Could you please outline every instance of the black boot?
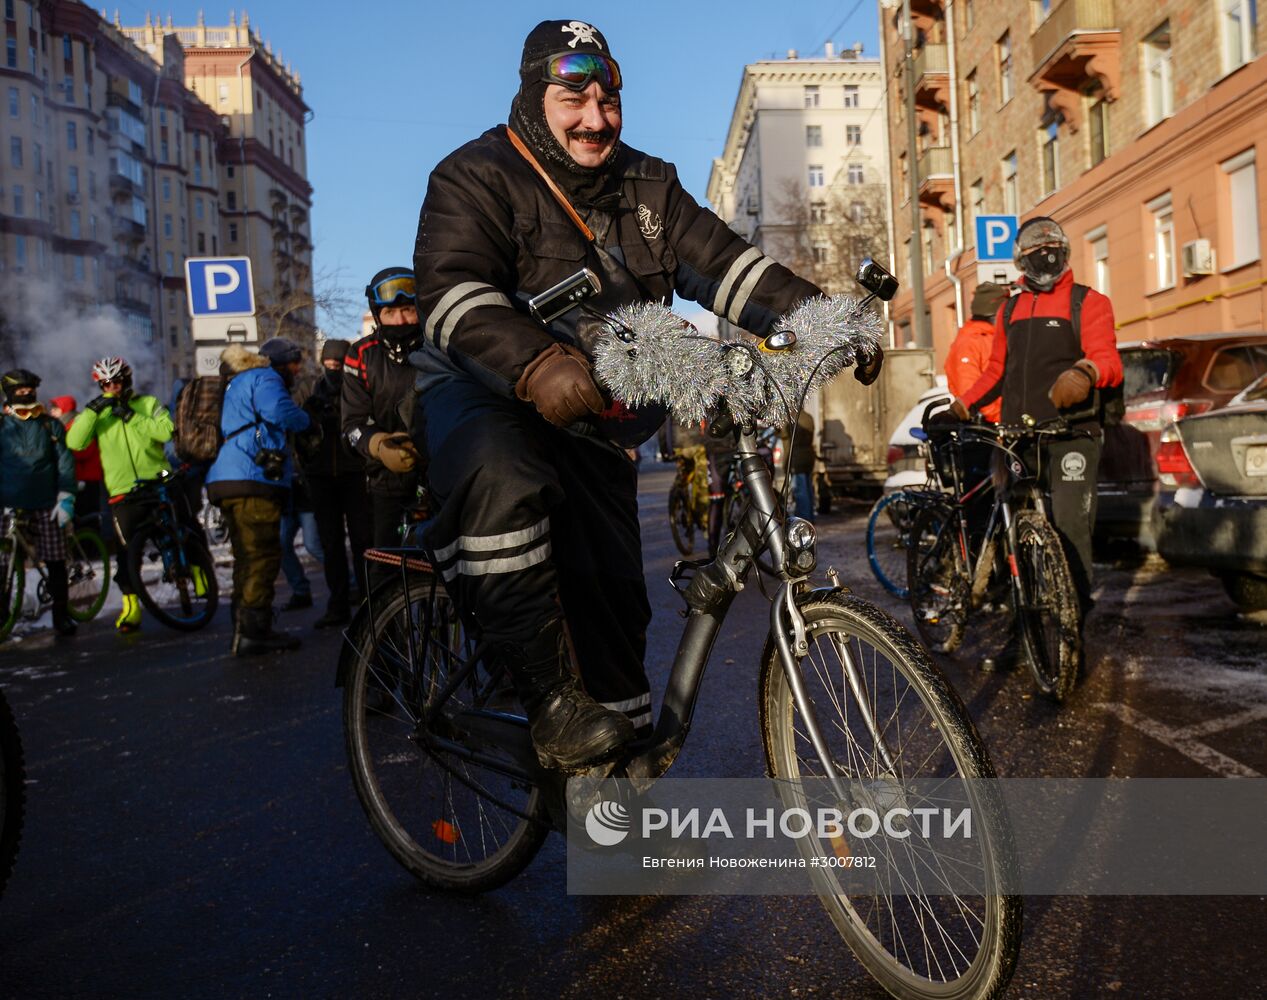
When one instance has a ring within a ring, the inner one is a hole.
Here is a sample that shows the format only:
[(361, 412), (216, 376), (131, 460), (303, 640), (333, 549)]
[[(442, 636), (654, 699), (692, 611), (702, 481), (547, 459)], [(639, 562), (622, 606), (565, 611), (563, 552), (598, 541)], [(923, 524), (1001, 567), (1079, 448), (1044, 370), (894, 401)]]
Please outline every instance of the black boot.
[(634, 736), (634, 725), (623, 713), (604, 708), (583, 690), (574, 671), (562, 621), (556, 618), (526, 643), (503, 643), (498, 651), (505, 663), (530, 720), (530, 734), (542, 766), (570, 771), (579, 770), (609, 758)]
[(235, 630), (234, 654), (241, 657), (294, 650), (300, 647), (300, 641), (297, 637), (275, 632), (272, 628), (272, 612), (270, 608), (260, 609), (240, 607), (237, 614), (238, 624)]
[(50, 560), (46, 562), (48, 578), (48, 589), (51, 599), (53, 628), (58, 636), (66, 637), (74, 635), (77, 629), (77, 624), (70, 616), (68, 610), (69, 591), (66, 564), (61, 560)]

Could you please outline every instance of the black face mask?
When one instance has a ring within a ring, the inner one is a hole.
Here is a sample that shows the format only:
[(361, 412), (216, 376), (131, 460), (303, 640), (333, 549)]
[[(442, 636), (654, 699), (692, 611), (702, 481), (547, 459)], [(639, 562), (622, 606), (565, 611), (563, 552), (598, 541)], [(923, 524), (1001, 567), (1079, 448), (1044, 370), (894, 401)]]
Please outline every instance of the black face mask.
[(411, 324), (387, 325), (380, 325), (378, 329), (380, 338), (386, 349), (391, 360), (400, 364), (404, 364), (409, 353), (421, 345), (422, 335), (421, 326), (416, 323)]
[(1021, 260), (1021, 269), (1026, 279), (1027, 287), (1040, 291), (1050, 291), (1058, 279), (1063, 275), (1068, 263), (1068, 254), (1063, 248), (1051, 247), (1044, 247), (1023, 256)]
[(341, 389), (344, 373), (342, 369), (337, 370), (327, 369), (324, 372), (323, 377), (328, 387), (337, 393)]

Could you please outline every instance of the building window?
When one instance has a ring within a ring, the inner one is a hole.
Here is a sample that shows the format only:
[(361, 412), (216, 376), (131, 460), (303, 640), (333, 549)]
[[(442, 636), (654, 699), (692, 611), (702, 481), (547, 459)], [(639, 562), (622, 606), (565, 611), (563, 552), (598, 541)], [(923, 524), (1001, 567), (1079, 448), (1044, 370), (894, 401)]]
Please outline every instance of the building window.
[(811, 224), (825, 224), (827, 221), (827, 211), (825, 203), (815, 201), (810, 204), (809, 216)]
[(816, 108), (820, 106), (820, 96), (819, 87), (814, 85), (804, 87), (803, 92), (804, 108)]
[(73, 121), (66, 122), (67, 149), (72, 151), (77, 149), (77, 124)]
[(87, 151), (90, 156), (94, 155), (95, 151), (95, 141), (94, 134), (91, 124), (86, 129), (86, 137)]
[(17, 56), (17, 40), (11, 37), (7, 39), (6, 48), (6, 67), (16, 69), (18, 65)]
[(94, 240), (97, 238), (97, 228), (98, 224), (97, 220), (97, 216), (94, 214), (89, 216), (89, 228), (90, 238)]
[(159, 125), (167, 125), (167, 109), (164, 107), (159, 107)]
[(852, 221), (859, 224), (865, 221), (867, 214), (866, 205), (860, 201), (851, 201), (849, 209), (849, 216)]
[(218, 97), (220, 103), (226, 103), (229, 98), (229, 85), (226, 83), (220, 83), (218, 89)]
[(1153, 241), (1153, 254), (1155, 266), (1155, 283), (1154, 290), (1163, 290), (1173, 287), (1175, 283), (1175, 245), (1171, 194), (1167, 192), (1147, 204), (1146, 209), (1152, 215)]
[(169, 147), (168, 142), (165, 138), (160, 141), (160, 162), (165, 163), (169, 163)]
[(815, 244), (812, 248), (813, 262), (817, 265), (825, 265), (829, 262), (830, 256), (830, 249), (828, 245), (824, 244)]
[(200, 196), (195, 198), (195, 218), (201, 222), (204, 218), (204, 203), (202, 197)]
[(230, 243), (236, 243), (238, 240), (238, 227), (236, 223), (229, 223), (227, 228), (228, 230), (228, 239)]
[(30, 100), (31, 122), (36, 125), (40, 124), (40, 107), (39, 100), (36, 94), (30, 94)]
[(1091, 259), (1092, 284), (1095, 289), (1106, 296), (1110, 294), (1109, 271), (1109, 248), (1106, 227), (1102, 226), (1086, 234), (1086, 239)]
[(23, 217), (25, 213), (24, 187), (21, 185), (13, 185), (13, 199), (14, 213), (15, 217)]
[(851, 146), (860, 146), (862, 141), (862, 127), (859, 125), (846, 125), (846, 145)]
[(968, 112), (969, 135), (975, 135), (980, 129), (980, 95), (976, 70), (975, 69), (966, 77), (966, 100)]
[(863, 164), (853, 163), (848, 165), (847, 170), (847, 179), (849, 184), (860, 185), (865, 182), (864, 169)]
[[(37, 188), (34, 191), (34, 218), (44, 221), (44, 213), (43, 192)], [(52, 213), (50, 211), (50, 222)]]
[(822, 147), (822, 128), (818, 125), (806, 125), (806, 143), (807, 147)]
[(1042, 158), (1042, 168), (1043, 192), (1044, 196), (1049, 195), (1055, 191), (1059, 183), (1058, 171), (1059, 157), (1059, 124), (1053, 120), (1040, 131), (1040, 138)]
[(1005, 32), (999, 39), (996, 45), (1000, 93), (1000, 105), (1008, 103), (1013, 95), (1013, 69), (1012, 50), (1009, 32)]
[(964, 221), (967, 228), (966, 235), (971, 239), (975, 239), (975, 219), (985, 213), (985, 199), (984, 182), (983, 178), (979, 178), (970, 185), (968, 218)]
[(1221, 25), (1224, 71), (1229, 72), (1249, 62), (1254, 56), (1254, 37), (1256, 26), (1255, 0), (1219, 0), (1221, 11)]
[(19, 169), (23, 167), (23, 146), (21, 137), (11, 137), (10, 144), (10, 162), (12, 168)]
[(860, 89), (858, 85), (844, 85), (844, 107), (848, 109), (860, 107)]
[(1005, 213), (1014, 215), (1019, 213), (1019, 200), (1017, 174), (1017, 155), (1015, 150), (1007, 154), (1001, 162), (1002, 183), (1004, 198), (1004, 209)]
[(163, 233), (164, 237), (171, 238), (173, 234), (173, 216), (169, 213), (163, 215)]
[(1165, 21), (1145, 38), (1143, 44), (1143, 54), (1145, 77), (1147, 125), (1152, 126), (1173, 114), (1173, 83), (1171, 63), (1171, 37), (1169, 21)]
[(79, 191), (79, 168), (73, 164), (68, 167), (68, 192), (76, 195)]
[(1227, 178), (1228, 202), (1231, 237), (1227, 248), (1231, 258), (1228, 269), (1239, 267), (1257, 260), (1260, 255), (1255, 148), (1250, 149), (1219, 165)]
[(68, 35), (63, 35), (63, 58), (67, 61), (72, 61), (73, 57), (72, 38)]
[(13, 21), (16, 19), (15, 14), (15, 4), (14, 0), (5, 0), (5, 19), (9, 21)]
[(84, 259), (82, 255), (75, 255), (73, 258), (73, 277), (76, 282), (82, 283), (85, 278), (85, 272)]
[(230, 190), (227, 194), (227, 209), (234, 212), (237, 208), (236, 192)]
[(197, 252), (200, 254), (206, 254), (206, 244), (205, 235), (203, 232), (199, 232), (196, 237), (197, 247)]
[(1087, 97), (1089, 104), (1087, 112), (1089, 153), (1090, 165), (1095, 166), (1107, 157), (1109, 150), (1109, 106), (1101, 89)]
[(25, 236), (15, 236), (15, 264), (16, 270), (20, 271), (24, 269), (26, 264), (27, 254), (26, 240)]
[(975, 24), (974, 7), (973, 0), (964, 0), (965, 26), (965, 31), (969, 31), (973, 28)]
[(175, 274), (174, 254), (169, 251), (164, 253), (164, 273), (168, 276), (174, 276)]
[(167, 202), (171, 200), (171, 178), (164, 176), (161, 184), (163, 201)]
[(202, 165), (199, 161), (194, 164), (194, 180), (196, 184), (203, 184), (203, 176)]
[(1031, 0), (1032, 14), (1032, 21), (1035, 28), (1043, 23), (1050, 16), (1052, 5), (1052, 0)]
[(808, 168), (808, 185), (812, 188), (824, 186), (824, 171), (822, 165), (810, 165)]
[(20, 117), (20, 93), (17, 87), (8, 87), (8, 104), (10, 117), (16, 119)]

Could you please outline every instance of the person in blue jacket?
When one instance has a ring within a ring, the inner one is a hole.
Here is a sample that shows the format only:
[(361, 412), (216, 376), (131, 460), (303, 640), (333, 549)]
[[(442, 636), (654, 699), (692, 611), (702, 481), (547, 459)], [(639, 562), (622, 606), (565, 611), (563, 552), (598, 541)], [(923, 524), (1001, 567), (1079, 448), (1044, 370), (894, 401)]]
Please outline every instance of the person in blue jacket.
[(221, 412), (222, 446), (206, 477), (208, 499), (220, 506), (228, 529), (234, 558), (233, 579), (234, 634), (232, 648), (234, 655), (243, 656), (295, 649), (300, 645), (299, 639), (272, 630), (274, 586), (281, 562), (280, 524), (293, 477), (288, 433), (308, 430), (311, 418), (292, 401), (282, 372), (271, 366), (270, 353), (296, 350), (295, 344), (282, 338), (272, 338), (261, 345), (258, 356), (240, 345), (232, 345), (221, 352), (220, 373), (228, 381)]
[(76, 483), (73, 457), (66, 445), (66, 432), (60, 421), (46, 414), (36, 395), (41, 379), (25, 369), (15, 369), (0, 377), (5, 404), (0, 415), (0, 509), (11, 509), (22, 534), (32, 543), (35, 557), (45, 562), (55, 630), (59, 636), (73, 635), (77, 627), (68, 612), (68, 582), (66, 564), (65, 527), (73, 518)]

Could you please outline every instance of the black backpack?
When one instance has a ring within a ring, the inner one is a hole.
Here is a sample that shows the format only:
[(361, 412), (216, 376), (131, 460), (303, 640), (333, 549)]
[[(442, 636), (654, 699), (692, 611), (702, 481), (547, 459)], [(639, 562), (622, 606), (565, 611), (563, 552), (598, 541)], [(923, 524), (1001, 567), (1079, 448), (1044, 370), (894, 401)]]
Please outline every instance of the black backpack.
[[(1102, 426), (1111, 427), (1119, 425), (1125, 416), (1124, 382), (1114, 386), (1093, 389), (1091, 403), (1086, 410), (1067, 415), (1073, 420), (1093, 416)], [(1081, 337), (1080, 321), (1083, 304), (1090, 289), (1086, 285), (1074, 283), (1071, 294), (1071, 322), (1075, 336)], [(1009, 327), (1019, 296), (1011, 296), (1005, 304), (1003, 316), (1005, 330)]]

